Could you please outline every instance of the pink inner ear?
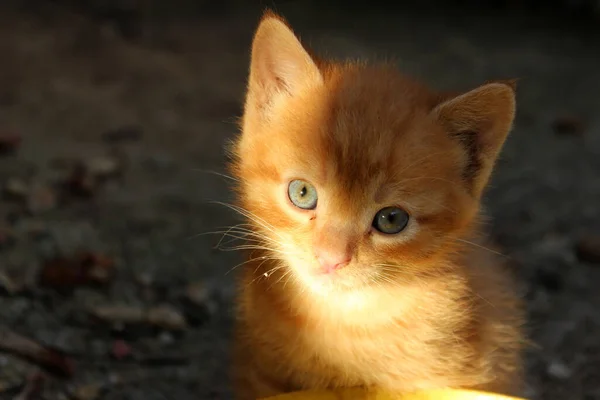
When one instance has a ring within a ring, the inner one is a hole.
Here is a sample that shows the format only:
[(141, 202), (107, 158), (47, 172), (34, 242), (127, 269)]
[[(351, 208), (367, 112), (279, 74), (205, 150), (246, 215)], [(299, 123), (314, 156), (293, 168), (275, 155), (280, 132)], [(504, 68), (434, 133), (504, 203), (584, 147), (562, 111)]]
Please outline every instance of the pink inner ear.
[(283, 91), (292, 95), (304, 85), (309, 82), (320, 82), (322, 78), (318, 68), (295, 35), (278, 17), (266, 17), (259, 26), (255, 35), (252, 50), (252, 56), (249, 86), (253, 93), (259, 98), (268, 103), (268, 101), (273, 94)]
[(347, 265), (351, 262), (353, 256), (354, 250), (352, 235), (342, 230), (329, 228), (322, 228), (315, 236), (313, 245), (315, 257), (324, 273), (330, 273)]

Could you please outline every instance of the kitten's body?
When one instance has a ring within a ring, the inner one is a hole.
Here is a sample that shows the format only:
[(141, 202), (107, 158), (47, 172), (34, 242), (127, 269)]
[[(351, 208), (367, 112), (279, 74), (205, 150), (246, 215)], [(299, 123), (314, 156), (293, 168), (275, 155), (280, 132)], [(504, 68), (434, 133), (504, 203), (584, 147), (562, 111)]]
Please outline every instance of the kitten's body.
[[(290, 293), (291, 288), (272, 284), (282, 278), (276, 274), (263, 281), (252, 273), (260, 262), (250, 264), (243, 279), (244, 290), (241, 299), (241, 322), (238, 327), (236, 389), (241, 399), (253, 399), (301, 389), (370, 386), (405, 391), (443, 387), (477, 388), (508, 394), (516, 394), (520, 388), (519, 330), (520, 316), (505, 277), (494, 268), (493, 260), (482, 254), (481, 264), (468, 266), (460, 265), (461, 273), (446, 272), (384, 294), (373, 289), (361, 294), (368, 305), (364, 308), (351, 304), (352, 299), (343, 299), (347, 304), (336, 305), (309, 298), (308, 294)], [(264, 273), (268, 267), (264, 264), (256, 273)], [(477, 268), (485, 270), (485, 275), (476, 273)]]
[[(315, 63), (276, 16), (266, 16), (255, 38), (243, 132), (235, 147), (233, 171), (240, 179), (240, 207), (253, 227), (244, 233), (255, 251), (251, 253), (240, 284), (239, 313), (236, 342), (236, 387), (239, 399), (253, 399), (295, 390), (359, 386), (372, 386), (403, 391), (442, 387), (477, 388), (512, 394), (520, 387), (521, 312), (512, 283), (493, 253), (476, 244), (479, 199), (514, 116), (513, 89), (503, 83), (490, 84), (458, 97), (439, 95), (402, 76), (390, 66)], [(409, 212), (411, 221), (398, 235), (382, 235), (370, 226), (377, 209), (396, 204)], [(307, 179), (319, 192), (318, 206), (313, 210), (296, 209), (284, 194), (290, 179)], [(350, 254), (350, 261), (343, 267), (323, 274), (317, 252)]]

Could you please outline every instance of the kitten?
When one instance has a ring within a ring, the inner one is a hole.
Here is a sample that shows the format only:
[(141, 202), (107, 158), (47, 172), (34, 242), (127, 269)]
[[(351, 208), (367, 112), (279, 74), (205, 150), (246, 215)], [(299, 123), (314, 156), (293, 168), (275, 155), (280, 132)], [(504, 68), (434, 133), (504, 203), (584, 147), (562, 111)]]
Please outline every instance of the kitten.
[(322, 61), (310, 56), (282, 18), (268, 11), (259, 25), (253, 41), (249, 81), (241, 134), (232, 145), (232, 171), (239, 181), (239, 210), (249, 221), (232, 231), (245, 237), (251, 251), (241, 278), (235, 352), (235, 383), (238, 399), (254, 399), (297, 390), (348, 387), (375, 387), (403, 392), (445, 387), (480, 389), (510, 394), (520, 390), (523, 316), (513, 283), (492, 252), (476, 244), (482, 194), (514, 118), (515, 95), (512, 83), (489, 83), (459, 95), (441, 95), (400, 74), (392, 66)]

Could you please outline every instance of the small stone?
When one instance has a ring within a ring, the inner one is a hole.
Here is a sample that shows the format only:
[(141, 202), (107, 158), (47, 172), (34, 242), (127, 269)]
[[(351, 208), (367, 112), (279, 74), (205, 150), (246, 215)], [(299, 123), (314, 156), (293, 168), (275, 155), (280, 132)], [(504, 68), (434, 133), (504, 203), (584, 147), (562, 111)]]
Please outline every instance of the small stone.
[(121, 164), (119, 160), (113, 157), (97, 157), (89, 160), (86, 164), (87, 169), (90, 174), (91, 175), (96, 178), (103, 179), (111, 178), (120, 175), (121, 171)]
[(31, 188), (28, 198), (27, 202), (28, 208), (30, 212), (35, 214), (44, 212), (52, 209), (56, 207), (57, 203), (57, 195), (55, 191), (50, 187), (46, 185), (42, 184), (34, 184)]
[(72, 168), (70, 173), (64, 183), (64, 187), (69, 194), (79, 197), (89, 198), (93, 195), (97, 184), (85, 166), (81, 164), (77, 164)]
[(579, 117), (572, 115), (566, 115), (557, 118), (553, 124), (553, 128), (556, 133), (562, 135), (579, 136), (583, 134), (585, 130), (585, 126), (583, 122)]
[(132, 353), (132, 349), (130, 345), (122, 339), (118, 339), (113, 342), (113, 344), (111, 354), (114, 358), (120, 360), (129, 357)]
[(168, 346), (171, 345), (175, 342), (175, 338), (174, 337), (171, 333), (164, 331), (165, 332), (161, 332), (158, 338), (159, 343), (164, 346)]
[(197, 306), (205, 306), (210, 296), (210, 292), (204, 282), (200, 281), (191, 283), (186, 287), (185, 292), (185, 298), (193, 304)]
[(154, 285), (154, 277), (149, 272), (144, 272), (136, 276), (136, 283), (139, 285), (140, 295), (145, 303), (153, 303), (156, 299), (157, 295), (157, 291)]
[(5, 197), (11, 200), (17, 200), (22, 201), (28, 196), (30, 189), (27, 183), (21, 179), (17, 178), (9, 178), (5, 183), (3, 188), (3, 192)]
[(141, 139), (143, 135), (143, 131), (141, 127), (132, 125), (130, 126), (124, 126), (104, 132), (102, 135), (102, 139), (107, 142), (112, 143), (117, 143), (131, 141), (137, 141)]
[(25, 285), (21, 282), (19, 282), (12, 276), (5, 272), (0, 269), (0, 291), (4, 291), (10, 295), (14, 295), (22, 291), (23, 291)]
[(137, 307), (116, 305), (114, 306), (104, 306), (95, 308), (90, 311), (92, 315), (100, 320), (113, 324), (133, 324), (142, 323), (145, 318), (145, 313), (143, 309)]
[(176, 331), (181, 330), (187, 327), (187, 323), (185, 318), (179, 311), (172, 307), (167, 305), (163, 305), (155, 308), (150, 309), (148, 312), (148, 320), (151, 324), (163, 329)]
[(120, 324), (125, 329), (129, 326), (134, 326), (147, 325), (166, 330), (175, 331), (179, 331), (187, 327), (187, 322), (183, 315), (177, 310), (172, 307), (165, 305), (149, 309), (139, 307), (119, 305), (109, 306), (97, 307), (90, 310), (90, 314), (99, 320), (113, 325)]
[(140, 286), (147, 287), (152, 286), (154, 279), (153, 277), (150, 273), (144, 272), (137, 275), (136, 276), (136, 280)]
[(28, 359), (31, 363), (43, 366), (47, 370), (51, 373), (61, 375), (62, 377), (69, 378), (73, 376), (75, 365), (73, 359), (57, 348), (47, 346), (42, 342), (49, 342), (42, 339), (43, 334), (39, 335), (40, 342), (20, 334), (12, 330), (5, 326), (0, 326), (0, 337), (2, 337), (2, 341), (0, 341), (0, 351), (5, 353), (9, 352), (20, 357)]
[(563, 380), (567, 379), (572, 375), (572, 371), (568, 366), (563, 363), (559, 361), (552, 361), (549, 365), (547, 369), (547, 373), (551, 376), (557, 379)]
[(201, 281), (188, 284), (182, 297), (183, 302), (182, 303), (184, 312), (187, 319), (192, 326), (198, 326), (206, 322), (210, 317), (216, 313), (217, 309), (217, 303), (214, 298), (213, 293), (205, 283)]
[(580, 238), (577, 242), (575, 248), (576, 254), (579, 260), (585, 262), (591, 263), (600, 264), (600, 235), (590, 234)]
[(115, 261), (109, 257), (102, 254), (88, 252), (84, 252), (71, 257), (56, 257), (45, 262), (41, 271), (39, 279), (40, 285), (44, 287), (50, 287), (60, 290), (71, 290), (79, 286), (92, 285), (106, 285), (110, 283), (115, 274)]
[(88, 385), (80, 386), (74, 389), (71, 394), (74, 399), (81, 400), (94, 400), (100, 397), (102, 391), (102, 387), (100, 385), (90, 384)]

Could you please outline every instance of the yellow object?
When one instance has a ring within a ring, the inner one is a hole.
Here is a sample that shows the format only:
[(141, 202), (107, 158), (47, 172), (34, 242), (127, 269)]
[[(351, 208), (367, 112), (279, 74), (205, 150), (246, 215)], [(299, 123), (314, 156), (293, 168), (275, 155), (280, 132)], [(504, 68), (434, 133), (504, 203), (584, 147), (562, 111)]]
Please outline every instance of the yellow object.
[(432, 390), (425, 391), (408, 394), (400, 394), (379, 390), (371, 391), (367, 391), (363, 389), (342, 389), (334, 391), (307, 391), (297, 392), (270, 397), (263, 400), (526, 400), (524, 399), (491, 393), (467, 390), (448, 389)]

